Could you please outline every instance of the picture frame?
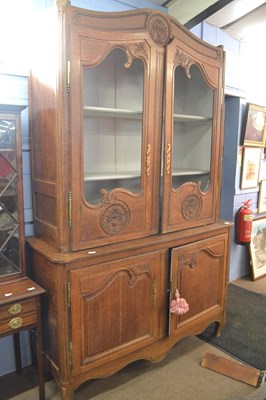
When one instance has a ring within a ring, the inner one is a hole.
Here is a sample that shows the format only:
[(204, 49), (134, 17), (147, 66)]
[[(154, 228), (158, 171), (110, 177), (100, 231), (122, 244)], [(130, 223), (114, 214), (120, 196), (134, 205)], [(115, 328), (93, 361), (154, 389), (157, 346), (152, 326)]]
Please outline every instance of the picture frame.
[(258, 202), (258, 213), (266, 213), (266, 180), (262, 180), (260, 183), (259, 197)]
[(252, 230), (251, 241), (249, 245), (250, 257), (250, 263), (252, 271), (252, 275), (253, 281), (266, 276), (266, 254), (265, 250), (266, 246), (266, 218), (259, 219), (253, 220), (252, 226)]
[(263, 152), (261, 156), (262, 156), (260, 165), (259, 182), (265, 180), (266, 180), (266, 164), (265, 153)]
[(266, 138), (265, 139), (266, 133), (266, 108), (255, 104), (247, 103), (246, 120), (244, 130), (244, 135), (243, 142), (244, 146), (253, 146), (264, 147)]
[(241, 186), (240, 184), (241, 189), (255, 188), (258, 186), (259, 180), (260, 165), (261, 161), (262, 148), (258, 147), (243, 147), (242, 163)]

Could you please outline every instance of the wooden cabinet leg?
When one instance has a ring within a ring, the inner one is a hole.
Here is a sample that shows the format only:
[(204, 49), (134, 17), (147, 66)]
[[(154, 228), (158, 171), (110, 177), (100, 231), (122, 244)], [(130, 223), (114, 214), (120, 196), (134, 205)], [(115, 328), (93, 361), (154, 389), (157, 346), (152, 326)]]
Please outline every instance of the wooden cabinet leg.
[(74, 392), (72, 387), (68, 386), (67, 387), (65, 386), (61, 386), (60, 389), (61, 396), (63, 400), (72, 400)]
[(14, 349), (15, 361), (16, 367), (16, 371), (19, 375), (22, 371), (21, 354), (20, 342), (20, 338), (19, 333), (15, 333), (13, 336)]
[(36, 330), (37, 348), (37, 354), (36, 354), (38, 365), (38, 369), (39, 389), (39, 400), (45, 400), (45, 381), (44, 366), (43, 347), (42, 334), (41, 323), (40, 304), (40, 300), (38, 297), (38, 312), (37, 310), (38, 316), (38, 321)]
[(223, 324), (217, 321), (216, 320), (215, 325), (214, 336), (216, 337), (220, 337), (223, 327)]

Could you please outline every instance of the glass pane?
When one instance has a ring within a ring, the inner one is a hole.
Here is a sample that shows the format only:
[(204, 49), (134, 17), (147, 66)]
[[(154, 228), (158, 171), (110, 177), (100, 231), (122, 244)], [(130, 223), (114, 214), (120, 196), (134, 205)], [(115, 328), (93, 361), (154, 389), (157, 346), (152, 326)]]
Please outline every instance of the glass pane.
[(17, 183), (16, 146), (16, 127), (15, 120), (0, 119), (0, 275), (10, 274), (20, 270), (19, 251), (18, 228), (19, 225), (18, 220)]
[(120, 49), (113, 49), (99, 65), (91, 68), (84, 68), (84, 185), (85, 197), (89, 203), (96, 204), (102, 201), (102, 188), (109, 191), (118, 188), (123, 188), (135, 194), (141, 191), (141, 154), (142, 132), (143, 88), (144, 67), (142, 60), (134, 59), (130, 67), (124, 67), (127, 61), (126, 54)]
[(173, 150), (172, 186), (175, 190), (187, 182), (193, 182), (200, 183), (200, 188), (202, 192), (208, 191), (210, 184), (211, 149), (212, 129), (213, 98), (214, 94), (213, 89), (208, 87), (198, 67), (194, 65), (190, 68), (190, 78), (186, 76), (185, 69), (181, 67), (176, 68), (175, 73), (174, 102), (174, 117)]

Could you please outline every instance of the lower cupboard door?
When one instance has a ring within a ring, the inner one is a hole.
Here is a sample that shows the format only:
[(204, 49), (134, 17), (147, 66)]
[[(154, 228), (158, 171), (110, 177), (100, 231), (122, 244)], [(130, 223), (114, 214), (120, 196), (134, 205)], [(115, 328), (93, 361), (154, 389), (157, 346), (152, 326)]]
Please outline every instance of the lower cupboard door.
[(192, 243), (187, 245), (181, 246), (172, 250), (171, 273), (171, 300), (175, 299), (177, 289), (181, 299), (185, 299), (189, 307), (188, 311), (182, 315), (176, 315), (170, 312), (170, 319), (169, 326), (171, 334), (176, 335), (180, 334), (180, 328), (184, 329), (187, 327), (193, 329), (193, 324), (204, 327), (204, 323), (213, 316), (221, 314), (225, 306), (225, 297), (227, 277), (227, 234), (222, 234), (217, 236)]
[(159, 333), (160, 326), (158, 309), (162, 292), (160, 288), (160, 256), (159, 252), (139, 256), (83, 268), (71, 271), (71, 308), (72, 342), (72, 366), (74, 374), (82, 373), (91, 368), (100, 366), (154, 342)]

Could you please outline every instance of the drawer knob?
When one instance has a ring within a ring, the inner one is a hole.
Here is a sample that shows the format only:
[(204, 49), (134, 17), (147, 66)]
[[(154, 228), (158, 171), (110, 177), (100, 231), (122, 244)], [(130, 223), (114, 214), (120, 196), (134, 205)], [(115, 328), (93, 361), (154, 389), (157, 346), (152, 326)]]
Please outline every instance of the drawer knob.
[(14, 315), (20, 313), (22, 309), (22, 305), (18, 303), (16, 303), (9, 307), (8, 312), (9, 314)]
[(15, 317), (17, 318), (13, 318), (9, 323), (10, 324), (8, 324), (11, 329), (16, 329), (20, 328), (23, 324), (23, 319), (19, 317)]

